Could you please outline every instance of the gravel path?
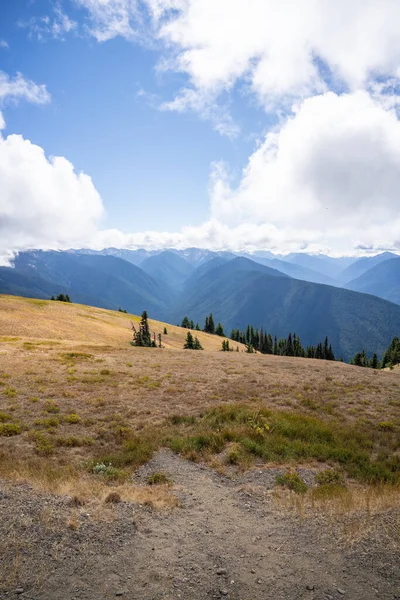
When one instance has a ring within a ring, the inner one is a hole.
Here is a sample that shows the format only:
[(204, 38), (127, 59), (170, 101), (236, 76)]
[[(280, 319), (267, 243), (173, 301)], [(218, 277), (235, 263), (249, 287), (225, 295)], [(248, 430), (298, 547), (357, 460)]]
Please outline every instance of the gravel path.
[(153, 472), (164, 472), (170, 477), (181, 506), (171, 511), (155, 511), (148, 507), (121, 503), (88, 514), (86, 507), (72, 508), (69, 499), (34, 493), (27, 485), (4, 486), (0, 492), (0, 600), (17, 597), (27, 600), (97, 600), (117, 597), (134, 600), (229, 598), (233, 600), (295, 600), (299, 599), (332, 600), (343, 598), (359, 600), (400, 598), (400, 556), (398, 515), (387, 513), (372, 518), (378, 520), (372, 537), (349, 546), (340, 541), (340, 524), (325, 522), (323, 518), (302, 519), (276, 507), (268, 490), (272, 489), (276, 472), (268, 469), (255, 470), (236, 480), (220, 476), (206, 467), (185, 461), (164, 449), (135, 474), (135, 481), (145, 481)]

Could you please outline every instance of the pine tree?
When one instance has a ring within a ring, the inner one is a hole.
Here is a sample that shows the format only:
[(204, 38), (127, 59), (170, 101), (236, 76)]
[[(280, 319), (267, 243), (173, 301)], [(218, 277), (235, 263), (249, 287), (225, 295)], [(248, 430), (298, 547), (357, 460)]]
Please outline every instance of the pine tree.
[(374, 353), (370, 361), (370, 367), (373, 369), (378, 369), (379, 367), (379, 363), (378, 358), (376, 353)]
[(55, 301), (55, 298), (53, 294), (50, 299), (51, 301)]
[(201, 331), (198, 321), (196, 324), (195, 330), (197, 331)]
[(145, 347), (157, 347), (155, 338), (155, 334), (153, 334), (153, 340), (151, 337), (150, 331), (149, 329), (147, 311), (143, 311), (139, 325), (139, 329), (137, 332), (133, 322), (132, 324), (133, 336), (132, 345), (136, 346)]
[(287, 339), (286, 352), (286, 356), (294, 356), (293, 342), (291, 333), (290, 332)]
[(164, 332), (163, 330), (164, 335), (167, 335), (168, 333), (167, 329), (168, 328), (164, 327)]
[(185, 316), (182, 321), (181, 323), (181, 327), (184, 328), (190, 329), (190, 322), (187, 316)]
[(219, 336), (224, 337), (225, 335), (223, 327), (221, 323), (218, 323), (218, 324), (215, 330), (215, 334)]
[(203, 350), (203, 347), (202, 347), (200, 342), (197, 336), (194, 338), (193, 349), (196, 350)]
[(384, 354), (382, 362), (382, 368), (391, 367), (395, 366), (395, 365), (400, 363), (400, 341), (398, 337), (394, 337)]
[(185, 345), (184, 343), (184, 349), (194, 349), (194, 341), (193, 336), (189, 330), (186, 337)]

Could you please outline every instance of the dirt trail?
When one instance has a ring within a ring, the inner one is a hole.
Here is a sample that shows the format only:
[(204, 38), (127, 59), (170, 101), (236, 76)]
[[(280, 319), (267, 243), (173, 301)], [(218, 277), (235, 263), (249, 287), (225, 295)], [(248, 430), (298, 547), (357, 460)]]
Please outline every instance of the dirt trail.
[[(337, 539), (341, 530), (319, 518), (303, 520), (277, 508), (267, 490), (273, 487), (274, 473), (266, 469), (254, 471), (238, 480), (226, 478), (205, 467), (185, 461), (168, 451), (162, 450), (134, 476), (136, 481), (145, 481), (151, 473), (163, 471), (172, 479), (182, 506), (167, 512), (157, 512), (149, 508), (120, 503), (111, 508), (116, 517), (109, 523), (87, 515), (84, 508), (79, 511), (79, 528), (74, 531), (64, 525), (72, 510), (65, 499), (37, 495), (25, 486), (12, 486), (0, 493), (0, 573), (4, 580), (0, 587), (0, 599), (17, 597), (34, 600), (100, 599), (118, 597), (134, 600), (230, 598), (234, 600), (281, 599), (326, 599), (349, 598), (359, 600), (400, 598), (400, 550), (395, 538), (398, 521), (390, 514), (380, 516), (374, 537), (347, 547)], [(44, 508), (48, 522), (42, 518)]]

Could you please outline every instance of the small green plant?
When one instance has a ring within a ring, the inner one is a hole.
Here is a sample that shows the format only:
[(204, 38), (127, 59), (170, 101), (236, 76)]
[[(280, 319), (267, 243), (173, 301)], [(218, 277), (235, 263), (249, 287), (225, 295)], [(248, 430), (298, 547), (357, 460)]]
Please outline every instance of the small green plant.
[(0, 423), (3, 423), (7, 421), (11, 420), (11, 416), (4, 412), (0, 412)]
[(99, 462), (101, 463), (96, 463), (92, 466), (91, 470), (94, 475), (102, 477), (110, 481), (120, 479), (125, 479), (126, 475), (121, 469), (117, 468), (110, 463), (106, 464), (107, 463)]
[(243, 453), (239, 444), (234, 444), (228, 451), (226, 457), (226, 463), (232, 465), (238, 465), (242, 462), (243, 458)]
[(170, 480), (165, 473), (161, 472), (156, 472), (149, 476), (146, 482), (150, 485), (170, 484), (171, 482)]
[(394, 423), (390, 421), (383, 421), (379, 423), (379, 428), (384, 431), (395, 431), (396, 427), (395, 423)]
[(51, 400), (45, 403), (44, 410), (48, 413), (52, 413), (56, 414), (60, 412), (60, 409), (57, 403)]
[(85, 437), (69, 436), (58, 436), (56, 439), (56, 443), (58, 446), (71, 447), (75, 447), (90, 446), (94, 444), (94, 439), (89, 437), (83, 436)]
[(50, 439), (46, 437), (41, 433), (37, 433), (35, 437), (35, 449), (36, 453), (42, 456), (49, 456), (53, 454), (54, 450), (54, 446)]
[(77, 424), (81, 422), (82, 420), (80, 416), (75, 413), (72, 413), (65, 416), (64, 417), (64, 422), (68, 423), (69, 424)]
[(1, 423), (0, 426), (0, 436), (9, 437), (20, 435), (22, 432), (21, 426), (15, 423)]
[(13, 387), (9, 387), (5, 389), (3, 393), (6, 397), (11, 398), (15, 398), (17, 395), (17, 390)]
[(295, 492), (295, 493), (299, 493), (303, 494), (307, 492), (307, 486), (301, 478), (296, 471), (290, 471), (284, 474), (276, 476), (276, 485), (283, 486)]
[(56, 417), (50, 417), (48, 418), (40, 419), (36, 419), (34, 422), (35, 427), (44, 428), (48, 429), (57, 428), (59, 424), (59, 419)]
[(334, 469), (326, 469), (319, 472), (315, 477), (315, 481), (318, 485), (323, 486), (344, 486), (345, 484), (344, 477), (341, 471)]

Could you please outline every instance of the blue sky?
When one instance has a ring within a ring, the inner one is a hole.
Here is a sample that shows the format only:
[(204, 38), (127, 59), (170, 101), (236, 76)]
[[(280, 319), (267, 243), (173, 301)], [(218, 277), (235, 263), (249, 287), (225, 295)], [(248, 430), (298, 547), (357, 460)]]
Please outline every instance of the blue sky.
[(400, 211), (397, 192), (400, 187), (400, 40), (397, 24), (400, 20), (400, 4), (387, 0), (337, 0), (281, 0), (116, 0), (3, 0), (0, 4), (0, 263), (6, 263), (14, 253), (27, 248), (102, 247), (106, 246), (155, 248), (197, 246), (216, 249), (324, 252), (334, 255), (369, 253), (400, 249)]
[[(179, 74), (157, 75), (156, 68), (159, 55), (156, 49), (146, 48), (120, 37), (101, 43), (81, 31), (56, 39), (43, 31), (42, 38), (21, 24), (52, 14), (55, 3), (50, 0), (15, 0), (0, 3), (0, 38), (9, 44), (9, 48), (0, 50), (0, 68), (11, 74), (21, 72), (27, 78), (46, 85), (52, 99), (51, 103), (40, 107), (27, 103), (6, 105), (7, 131), (19, 133), (44, 149), (46, 154), (66, 156), (78, 170), (89, 174), (101, 195), (107, 212), (102, 226), (128, 232), (147, 225), (150, 216), (152, 229), (161, 230), (199, 224), (209, 217), (208, 182), (211, 162), (224, 159), (239, 173), (256, 141), (250, 135), (261, 130), (267, 118), (260, 110), (248, 108), (246, 99), (235, 97), (235, 112), (239, 120), (247, 121), (247, 135), (234, 140), (219, 134), (193, 114), (184, 115), (157, 110), (157, 105), (164, 99), (172, 99), (184, 82), (185, 77)], [(69, 4), (69, 17), (83, 26), (87, 15), (84, 10)]]

